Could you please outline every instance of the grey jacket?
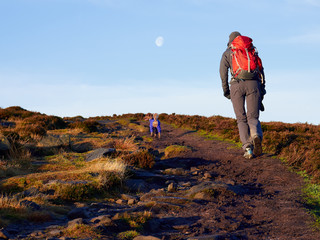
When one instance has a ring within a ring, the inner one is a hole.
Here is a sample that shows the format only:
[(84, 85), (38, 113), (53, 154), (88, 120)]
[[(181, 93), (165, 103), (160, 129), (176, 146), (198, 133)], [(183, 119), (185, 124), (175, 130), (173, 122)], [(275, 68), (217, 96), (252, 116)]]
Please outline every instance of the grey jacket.
[[(220, 63), (220, 77), (222, 81), (222, 85), (224, 96), (230, 99), (230, 90), (228, 80), (228, 71), (231, 67), (232, 69), (232, 61), (231, 54), (232, 52), (230, 47), (229, 46), (223, 54)], [(263, 68), (261, 73), (263, 77), (263, 81), (261, 85), (261, 92), (263, 96), (265, 93), (265, 80), (264, 73)], [(253, 79), (258, 81), (261, 79)]]

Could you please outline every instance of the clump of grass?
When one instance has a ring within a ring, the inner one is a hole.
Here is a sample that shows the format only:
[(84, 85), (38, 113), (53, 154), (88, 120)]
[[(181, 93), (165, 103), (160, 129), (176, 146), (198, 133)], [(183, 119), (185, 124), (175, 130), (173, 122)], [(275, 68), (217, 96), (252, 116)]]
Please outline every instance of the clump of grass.
[(135, 152), (131, 154), (123, 156), (122, 158), (128, 165), (135, 166), (140, 168), (144, 168), (149, 169), (153, 167), (155, 163), (155, 157), (150, 153), (146, 150), (142, 151)]
[(54, 187), (56, 188), (55, 193), (55, 197), (56, 199), (60, 199), (66, 201), (80, 201), (87, 200), (94, 197), (98, 195), (98, 190), (97, 192), (98, 187), (97, 184), (91, 183), (81, 183), (73, 184), (75, 183), (70, 183), (68, 184), (58, 184)]
[(178, 145), (172, 145), (167, 147), (166, 147), (164, 151), (165, 155), (165, 157), (170, 158), (180, 156), (182, 154), (184, 154), (192, 152), (192, 149), (190, 147)]
[(142, 232), (144, 228), (146, 223), (152, 218), (152, 213), (149, 211), (145, 211), (143, 212), (137, 212), (129, 213), (125, 212), (119, 216), (119, 220), (128, 228), (128, 231), (122, 232), (116, 236), (120, 239), (132, 239), (137, 236), (141, 234), (139, 233)]
[(130, 137), (117, 139), (114, 140), (113, 147), (118, 150), (129, 151), (134, 151), (138, 150), (138, 146), (137, 145), (134, 141), (135, 137), (134, 136)]
[(122, 232), (118, 234), (117, 233), (117, 238), (123, 240), (129, 240), (133, 239), (141, 234), (139, 233), (135, 230), (130, 230), (128, 231)]
[(8, 224), (19, 220), (26, 219), (33, 222), (44, 222), (50, 220), (51, 220), (51, 216), (48, 212), (40, 210), (36, 211), (33, 211), (29, 209), (24, 205), (19, 203), (21, 201), (14, 197), (12, 197), (8, 195), (0, 195), (0, 225), (4, 226)]
[(126, 172), (127, 164), (126, 164), (119, 160), (115, 159), (116, 160), (111, 160), (107, 158), (102, 158), (89, 164), (88, 169), (89, 170), (93, 172), (112, 172), (117, 173), (120, 177), (124, 177)]
[(109, 195), (121, 188), (123, 179), (126, 171), (126, 164), (120, 161), (111, 161), (108, 159), (102, 159), (88, 163), (83, 168), (60, 171), (39, 173), (35, 173), (20, 177), (16, 177), (3, 180), (0, 184), (0, 190), (9, 193), (14, 193), (21, 192), (32, 187), (36, 188), (41, 192), (54, 191), (54, 196), (51, 198), (69, 201), (78, 201)]
[(56, 171), (69, 170), (73, 170), (78, 169), (85, 166), (85, 162), (84, 155), (82, 154), (70, 152), (60, 152), (59, 154), (48, 156), (44, 159), (50, 163), (42, 165), (38, 169), (38, 170), (43, 171)]
[(68, 227), (61, 232), (63, 232), (63, 236), (68, 238), (83, 239), (101, 239), (101, 234), (100, 230), (97, 229), (92, 226), (83, 224), (76, 224), (69, 227)]
[(142, 125), (140, 125), (136, 123), (130, 123), (129, 122), (128, 127), (135, 130), (139, 132), (146, 132), (148, 129)]

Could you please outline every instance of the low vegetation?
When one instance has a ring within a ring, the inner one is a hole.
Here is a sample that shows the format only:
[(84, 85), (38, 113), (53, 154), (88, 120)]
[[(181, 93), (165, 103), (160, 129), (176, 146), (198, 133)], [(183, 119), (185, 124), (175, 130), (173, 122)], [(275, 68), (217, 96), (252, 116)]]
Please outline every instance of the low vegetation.
[(165, 155), (166, 158), (170, 158), (177, 157), (183, 154), (189, 153), (193, 150), (190, 147), (177, 145), (170, 145), (172, 146), (168, 146), (164, 151)]
[[(52, 210), (56, 214), (65, 214), (66, 203), (70, 204), (81, 201), (88, 201), (94, 199), (106, 199), (117, 194), (127, 176), (128, 166), (139, 168), (149, 169), (153, 167), (155, 162), (155, 156), (148, 149), (148, 144), (154, 140), (148, 134), (148, 129), (138, 122), (144, 120), (145, 114), (139, 113), (90, 118), (88, 119), (78, 116), (70, 118), (62, 118), (25, 110), (20, 107), (11, 107), (0, 110), (0, 228), (6, 225), (25, 218), (30, 221), (42, 221), (50, 219)], [(320, 216), (319, 186), (320, 180), (320, 126), (304, 123), (289, 124), (278, 122), (261, 123), (264, 133), (263, 147), (265, 152), (281, 159), (295, 170), (303, 172), (309, 178), (309, 183), (305, 193), (307, 206), (316, 216)], [(219, 116), (206, 117), (171, 114), (160, 114), (159, 121), (170, 124), (176, 127), (189, 129), (211, 138), (230, 141), (239, 146), (240, 142), (236, 120)], [(123, 216), (122, 220), (128, 224), (128, 230), (118, 234), (118, 239), (131, 239), (138, 234), (149, 217), (143, 216), (141, 222), (137, 216)], [(171, 158), (188, 155), (193, 150), (187, 146), (172, 145), (163, 150), (162, 158)], [(86, 233), (98, 239), (100, 234), (80, 225), (72, 229), (63, 229), (64, 237), (77, 238), (79, 233), (82, 237)], [(101, 157), (90, 162), (86, 161), (86, 154), (90, 151), (99, 148), (115, 148), (117, 152), (107, 157)], [(40, 206), (37, 211), (28, 205), (20, 204), (25, 200), (30, 201)], [(54, 140), (48, 144), (48, 139)], [(34, 192), (30, 196), (27, 192)]]

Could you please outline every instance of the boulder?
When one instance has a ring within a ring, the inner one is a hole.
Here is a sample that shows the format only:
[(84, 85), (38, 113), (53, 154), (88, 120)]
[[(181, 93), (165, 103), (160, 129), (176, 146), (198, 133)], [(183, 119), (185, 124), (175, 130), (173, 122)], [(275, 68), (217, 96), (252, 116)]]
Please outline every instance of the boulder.
[(9, 239), (10, 236), (9, 235), (4, 229), (0, 229), (0, 239)]
[(109, 155), (117, 151), (115, 150), (117, 149), (111, 148), (99, 148), (95, 150), (94, 150), (86, 155), (86, 161), (93, 161), (93, 160), (108, 156)]
[(150, 186), (143, 180), (137, 179), (127, 179), (125, 183), (130, 192), (148, 192), (150, 190)]
[(90, 142), (82, 142), (78, 143), (73, 143), (71, 146), (71, 150), (78, 153), (82, 153), (87, 152), (93, 150), (93, 144)]
[(82, 208), (75, 208), (70, 211), (67, 215), (68, 219), (84, 218), (88, 218), (89, 217), (88, 208), (84, 207)]
[(67, 224), (68, 228), (71, 228), (76, 225), (83, 224), (83, 219), (81, 218), (78, 218), (74, 219), (68, 222)]
[(39, 143), (38, 144), (39, 147), (48, 148), (53, 148), (65, 146), (69, 146), (70, 144), (70, 136), (68, 135), (48, 135), (41, 139)]
[(161, 239), (153, 236), (143, 236), (141, 235), (136, 237), (132, 240), (159, 240)]
[(0, 136), (0, 154), (5, 154), (9, 151), (11, 147), (10, 143), (7, 138), (1, 135)]
[(40, 210), (41, 208), (39, 205), (34, 202), (26, 200), (24, 200), (20, 202), (20, 206), (23, 206), (28, 208), (34, 211)]
[(112, 220), (111, 220), (109, 215), (102, 215), (91, 219), (90, 222), (93, 222), (91, 223), (107, 226), (111, 226), (113, 224)]

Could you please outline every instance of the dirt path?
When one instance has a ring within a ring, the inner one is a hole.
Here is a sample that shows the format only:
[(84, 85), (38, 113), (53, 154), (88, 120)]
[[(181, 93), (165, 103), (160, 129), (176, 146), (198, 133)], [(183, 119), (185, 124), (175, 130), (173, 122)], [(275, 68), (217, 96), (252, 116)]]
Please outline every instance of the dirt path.
[[(138, 169), (133, 170), (134, 174), (126, 182), (128, 189), (127, 193), (112, 201), (87, 203), (76, 206), (64, 217), (51, 222), (35, 224), (29, 222), (19, 225), (10, 226), (5, 230), (8, 234), (10, 239), (69, 239), (62, 236), (61, 229), (72, 224), (81, 223), (97, 229), (101, 232), (101, 239), (117, 239), (117, 233), (129, 230), (119, 218), (119, 214), (126, 213), (152, 212), (152, 217), (140, 233), (155, 238), (141, 238), (154, 240), (159, 239), (167, 240), (186, 239), (193, 240), (197, 239), (230, 240), (248, 239), (267, 240), (293, 240), (298, 239), (313, 240), (320, 239), (320, 233), (312, 228), (312, 218), (305, 210), (300, 196), (303, 180), (296, 174), (291, 172), (278, 159), (274, 159), (267, 155), (251, 160), (247, 160), (243, 158), (241, 149), (235, 147), (229, 143), (206, 139), (193, 131), (177, 129), (163, 123), (161, 140), (155, 139), (150, 143), (143, 142), (142, 137), (147, 133), (140, 133), (141, 148), (147, 145), (152, 146), (153, 152), (157, 156), (155, 166), (150, 170), (145, 171)], [(182, 145), (191, 147), (192, 151), (173, 158), (160, 157), (162, 151), (169, 145)], [(142, 125), (147, 126), (147, 122), (141, 122)]]
[[(183, 145), (192, 147), (193, 151), (183, 158), (171, 159), (170, 167), (182, 167), (187, 170), (192, 170), (192, 165), (200, 170), (192, 176), (188, 175), (190, 181), (193, 181), (192, 185), (197, 182), (211, 181), (224, 183), (239, 190), (238, 194), (221, 193), (211, 201), (199, 201), (190, 207), (174, 212), (162, 212), (162, 217), (172, 218), (176, 221), (189, 219), (189, 225), (194, 226), (187, 231), (194, 231), (195, 235), (215, 235), (225, 237), (220, 239), (307, 239), (320, 239), (320, 234), (311, 228), (312, 219), (306, 212), (301, 202), (300, 191), (303, 184), (301, 177), (289, 171), (278, 159), (274, 159), (266, 155), (250, 160), (243, 159), (241, 149), (233, 148), (227, 143), (206, 139), (191, 131), (176, 129), (168, 125), (163, 125), (162, 139), (152, 142), (154, 149), (161, 149), (173, 144)], [(204, 175), (209, 173), (212, 179), (205, 179)], [(160, 169), (168, 166), (160, 164)]]

